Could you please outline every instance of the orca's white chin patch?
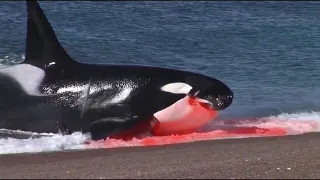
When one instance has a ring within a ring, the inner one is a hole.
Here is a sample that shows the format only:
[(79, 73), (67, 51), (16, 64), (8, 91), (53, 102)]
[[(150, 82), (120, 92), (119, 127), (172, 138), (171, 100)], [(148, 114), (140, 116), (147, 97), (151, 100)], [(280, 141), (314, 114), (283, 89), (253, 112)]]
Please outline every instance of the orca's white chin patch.
[(209, 103), (209, 102), (205, 100), (187, 96), (178, 101), (172, 105), (154, 114), (154, 117), (159, 121), (152, 127), (152, 133), (157, 136), (171, 135), (180, 134), (185, 134), (192, 133), (199, 129), (199, 128), (215, 118), (219, 113), (212, 108)]

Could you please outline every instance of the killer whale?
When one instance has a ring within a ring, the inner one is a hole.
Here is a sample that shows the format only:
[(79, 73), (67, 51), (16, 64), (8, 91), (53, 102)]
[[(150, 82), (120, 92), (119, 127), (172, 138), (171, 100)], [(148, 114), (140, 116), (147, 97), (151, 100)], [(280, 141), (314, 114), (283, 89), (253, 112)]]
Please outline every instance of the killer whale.
[(36, 1), (26, 1), (27, 9), (27, 29), (25, 53), (25, 60), (18, 64), (0, 70), (0, 94), (1, 98), (0, 105), (0, 128), (37, 132), (50, 132), (54, 133), (61, 132), (68, 134), (76, 131), (89, 132), (94, 140), (102, 139), (113, 135), (121, 133), (139, 126), (138, 131), (152, 131), (153, 123), (159, 123), (160, 113), (181, 101), (186, 97), (199, 100), (205, 115), (208, 108), (218, 111), (224, 110), (232, 104), (233, 96), (232, 90), (222, 82), (214, 78), (197, 73), (161, 67), (136, 65), (98, 64), (81, 63), (72, 59), (61, 45), (43, 11)]

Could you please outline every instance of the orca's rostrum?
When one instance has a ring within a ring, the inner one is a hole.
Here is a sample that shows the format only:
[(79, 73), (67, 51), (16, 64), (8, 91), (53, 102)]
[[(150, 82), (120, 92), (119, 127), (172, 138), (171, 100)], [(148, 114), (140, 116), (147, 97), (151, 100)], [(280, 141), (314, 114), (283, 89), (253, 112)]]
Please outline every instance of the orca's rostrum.
[(218, 111), (225, 109), (233, 102), (233, 92), (225, 84), (214, 78), (191, 72), (159, 67), (132, 65), (90, 64), (77, 62), (70, 57), (59, 42), (43, 11), (36, 1), (27, 1), (27, 30), (25, 54), (24, 62), (0, 70), (0, 93), (1, 97), (0, 106), (0, 128), (37, 132), (50, 132), (55, 133), (62, 131), (68, 134), (76, 131), (89, 132), (94, 140), (110, 137), (123, 138), (137, 135), (146, 132), (156, 135), (180, 134), (193, 132), (216, 117)]

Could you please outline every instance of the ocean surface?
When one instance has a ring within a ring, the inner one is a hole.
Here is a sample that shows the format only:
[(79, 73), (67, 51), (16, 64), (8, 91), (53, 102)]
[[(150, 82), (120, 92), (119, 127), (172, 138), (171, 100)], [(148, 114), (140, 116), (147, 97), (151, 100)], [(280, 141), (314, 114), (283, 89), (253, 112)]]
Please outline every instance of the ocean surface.
[[(235, 2), (208, 1), (202, 2), (180, 1), (148, 2), (144, 1), (120, 2), (97, 1), (81, 2), (56, 1), (58, 2), (39, 2), (54, 29), (59, 40), (71, 56), (79, 62), (98, 63), (144, 64), (169, 67), (193, 71), (214, 77), (224, 82), (233, 90), (235, 98), (233, 104), (219, 115), (218, 120), (233, 119), (258, 118), (266, 118), (275, 117), (279, 120), (310, 120), (320, 122), (320, 75), (320, 2), (315, 1), (291, 2)], [(24, 52), (26, 31), (26, 11), (25, 2), (0, 2), (0, 64), (5, 67), (22, 61)], [(62, 149), (69, 144), (78, 144), (86, 138), (79, 133), (73, 136), (45, 137), (50, 139), (30, 140), (0, 139), (0, 153), (13, 153), (14, 147), (26, 147), (18, 152), (31, 152)], [(61, 143), (48, 145), (49, 141)], [(64, 145), (61, 139), (67, 140)]]

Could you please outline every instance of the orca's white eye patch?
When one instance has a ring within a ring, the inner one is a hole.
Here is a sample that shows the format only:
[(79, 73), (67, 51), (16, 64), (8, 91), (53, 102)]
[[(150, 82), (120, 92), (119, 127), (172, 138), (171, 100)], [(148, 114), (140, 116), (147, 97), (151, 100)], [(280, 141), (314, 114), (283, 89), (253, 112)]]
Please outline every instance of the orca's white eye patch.
[(193, 87), (185, 83), (180, 82), (176, 82), (174, 83), (170, 83), (163, 86), (161, 88), (162, 91), (169, 92), (175, 94), (188, 94), (189, 92), (192, 88)]

